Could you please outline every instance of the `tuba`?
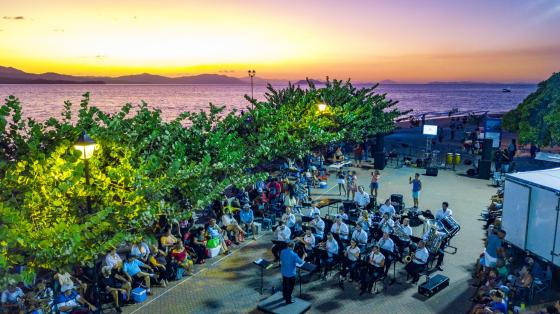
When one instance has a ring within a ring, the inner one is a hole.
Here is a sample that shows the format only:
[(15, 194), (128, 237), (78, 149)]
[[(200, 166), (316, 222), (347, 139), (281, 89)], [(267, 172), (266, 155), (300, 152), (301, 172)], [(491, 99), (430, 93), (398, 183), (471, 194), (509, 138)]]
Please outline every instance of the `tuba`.
[(393, 230), (393, 234), (399, 238), (399, 240), (403, 241), (404, 242), (409, 242), (410, 240), (410, 236), (406, 233), (404, 231), (403, 227), (399, 221), (398, 219), (395, 223), (396, 224), (394, 229)]
[(431, 233), (430, 233), (426, 242), (426, 247), (429, 253), (432, 254), (436, 254), (442, 243), (444, 239), (444, 237), (439, 235), (437, 231), (433, 229)]

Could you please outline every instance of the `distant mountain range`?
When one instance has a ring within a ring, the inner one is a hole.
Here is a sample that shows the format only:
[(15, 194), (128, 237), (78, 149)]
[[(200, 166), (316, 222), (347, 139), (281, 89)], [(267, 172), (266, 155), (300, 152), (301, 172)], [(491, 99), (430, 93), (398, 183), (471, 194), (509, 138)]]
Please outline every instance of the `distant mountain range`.
[(198, 75), (177, 77), (173, 78), (145, 73), (136, 75), (131, 75), (116, 77), (78, 76), (64, 75), (50, 72), (39, 74), (28, 73), (11, 67), (4, 67), (0, 66), (0, 84), (230, 84), (232, 85), (237, 84), (244, 85), (248, 83), (242, 79), (216, 74), (202, 74)]

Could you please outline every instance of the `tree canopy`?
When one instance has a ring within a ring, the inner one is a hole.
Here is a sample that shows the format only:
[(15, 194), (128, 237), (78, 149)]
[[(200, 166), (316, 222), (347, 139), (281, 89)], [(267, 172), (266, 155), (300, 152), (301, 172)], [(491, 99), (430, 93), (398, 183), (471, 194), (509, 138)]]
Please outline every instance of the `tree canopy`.
[[(43, 122), (23, 117), (19, 99), (9, 96), (0, 110), (0, 277), (15, 266), (26, 266), (28, 278), (38, 269), (59, 270), (78, 263), (90, 265), (110, 248), (141, 235), (150, 234), (152, 226), (161, 214), (173, 219), (189, 218), (193, 209), (202, 208), (218, 198), (228, 185), (247, 186), (263, 175), (250, 170), (277, 158), (301, 158), (317, 147), (342, 140), (360, 142), (379, 132), (389, 132), (394, 126), (393, 120), (400, 115), (393, 101), (375, 92), (375, 87), (357, 89), (349, 82), (327, 81), (326, 88), (317, 88), (311, 83), (304, 89), (292, 85), (278, 91), (270, 86), (263, 102), (249, 99), (252, 106), (242, 115), (236, 109), (226, 113), (225, 108), (210, 104), (208, 111), (184, 112), (170, 122), (163, 121), (160, 110), (151, 108), (145, 103), (135, 107), (128, 103), (113, 115), (89, 105), (89, 93), (84, 94), (76, 118), (72, 114), (72, 103), (66, 102), (60, 119), (53, 117)], [(90, 184), (85, 183), (85, 164), (73, 146), (81, 131), (86, 131), (97, 142), (98, 148), (89, 162)], [(317, 111), (317, 104), (324, 102), (329, 106), (324, 112)], [(92, 205), (91, 212), (86, 207), (88, 197)]]
[(520, 104), (514, 109), (504, 115), (503, 120), (504, 128), (509, 131), (518, 132), (520, 143), (535, 143), (543, 146), (556, 145), (560, 143), (560, 73), (554, 73), (550, 78), (538, 84), (538, 90), (531, 94)]

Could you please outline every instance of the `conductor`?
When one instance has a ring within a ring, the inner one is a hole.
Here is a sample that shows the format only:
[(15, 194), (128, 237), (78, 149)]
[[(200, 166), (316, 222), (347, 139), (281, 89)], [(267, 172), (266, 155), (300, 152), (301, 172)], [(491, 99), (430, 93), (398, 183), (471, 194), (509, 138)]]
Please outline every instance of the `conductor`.
[[(292, 299), (292, 293), (295, 285), (296, 279), (296, 264), (303, 264), (304, 262), (294, 251), (294, 243), (290, 242), (287, 248), (282, 251), (280, 256), (281, 266), (281, 271), (283, 279), (283, 297), (287, 305), (295, 302)], [(305, 252), (303, 257), (305, 260)]]

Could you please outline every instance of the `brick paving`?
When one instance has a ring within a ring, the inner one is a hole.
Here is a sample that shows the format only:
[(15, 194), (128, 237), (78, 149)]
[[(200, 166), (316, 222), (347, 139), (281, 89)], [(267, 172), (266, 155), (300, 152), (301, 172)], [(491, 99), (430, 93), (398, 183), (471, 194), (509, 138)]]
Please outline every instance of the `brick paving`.
[[(357, 286), (347, 283), (345, 290), (338, 289), (336, 276), (323, 281), (314, 276), (309, 283), (303, 283), (303, 298), (312, 301), (311, 313), (465, 313), (470, 305), (469, 299), (473, 292), (469, 285), (470, 271), (475, 260), (482, 250), (482, 223), (478, 220), (480, 211), (489, 203), (489, 198), (496, 191), (486, 181), (463, 176), (464, 170), (459, 168), (456, 172), (441, 169), (437, 177), (422, 176), (423, 190), (420, 200), (420, 208), (434, 211), (438, 209), (442, 201), (448, 201), (456, 219), (462, 227), (451, 243), (459, 248), (455, 255), (446, 254), (443, 274), (450, 277), (450, 286), (429, 299), (417, 294), (417, 287), (407, 283), (390, 285), (386, 291), (376, 295), (365, 295), (359, 298)], [(154, 295), (142, 304), (126, 307), (124, 313), (258, 313), (255, 306), (259, 300), (270, 295), (270, 286), (282, 287), (278, 269), (266, 270), (265, 293), (262, 297), (258, 291), (260, 281), (259, 271), (252, 261), (262, 257), (273, 259), (270, 250), (270, 232), (263, 232), (257, 241), (247, 241), (229, 256), (209, 260), (206, 265), (198, 268), (199, 273), (192, 277), (171, 285), (168, 289), (154, 288)], [(408, 177), (417, 172), (423, 173), (423, 169), (409, 168), (389, 168), (381, 171), (379, 202), (393, 193), (404, 194), (406, 204), (412, 204)], [(328, 188), (314, 190), (315, 198), (339, 197), (333, 175), (328, 182)], [(368, 187), (370, 171), (352, 168), (357, 170), (360, 183)], [(397, 264), (397, 280), (402, 281), (406, 280), (403, 264)], [(422, 226), (414, 228), (415, 235), (421, 235)], [(297, 285), (294, 294), (299, 293)]]

